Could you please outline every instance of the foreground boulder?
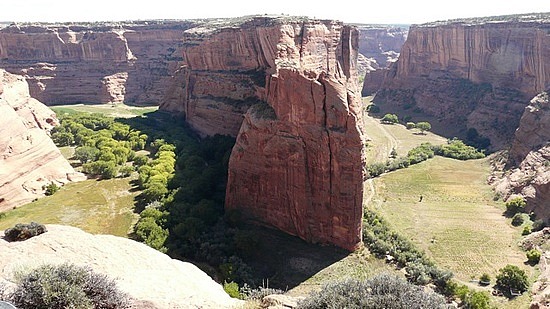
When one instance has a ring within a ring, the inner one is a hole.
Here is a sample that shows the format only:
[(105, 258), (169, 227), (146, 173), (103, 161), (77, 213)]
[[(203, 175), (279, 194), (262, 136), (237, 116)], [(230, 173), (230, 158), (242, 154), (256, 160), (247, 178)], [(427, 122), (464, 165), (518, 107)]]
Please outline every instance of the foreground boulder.
[(44, 264), (61, 264), (65, 262), (83, 266), (90, 266), (95, 272), (105, 274), (115, 279), (119, 289), (138, 301), (134, 308), (164, 308), (168, 309), (185, 308), (229, 308), (237, 305), (241, 302), (231, 298), (224, 292), (223, 288), (202, 271), (192, 264), (173, 259), (143, 244), (128, 239), (107, 235), (94, 235), (86, 233), (79, 229), (67, 226), (47, 225), (48, 232), (22, 242), (10, 242), (0, 239), (0, 282), (12, 282), (14, 272), (22, 268), (31, 269)]

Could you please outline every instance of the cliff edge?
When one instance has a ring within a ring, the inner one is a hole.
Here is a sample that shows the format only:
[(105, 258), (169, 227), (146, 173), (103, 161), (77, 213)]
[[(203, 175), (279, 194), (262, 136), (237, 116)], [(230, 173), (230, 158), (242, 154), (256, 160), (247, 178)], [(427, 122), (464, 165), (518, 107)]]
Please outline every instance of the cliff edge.
[(45, 264), (56, 264), (69, 263), (91, 267), (95, 272), (107, 275), (115, 280), (119, 288), (137, 301), (132, 308), (153, 308), (166, 309), (189, 308), (230, 308), (238, 305), (242, 302), (232, 298), (224, 292), (223, 288), (193, 264), (173, 259), (143, 244), (124, 238), (108, 235), (92, 235), (73, 227), (54, 225), (47, 225), (48, 232), (22, 242), (10, 242), (0, 239), (0, 280), (9, 283), (13, 280), (14, 271), (32, 268)]

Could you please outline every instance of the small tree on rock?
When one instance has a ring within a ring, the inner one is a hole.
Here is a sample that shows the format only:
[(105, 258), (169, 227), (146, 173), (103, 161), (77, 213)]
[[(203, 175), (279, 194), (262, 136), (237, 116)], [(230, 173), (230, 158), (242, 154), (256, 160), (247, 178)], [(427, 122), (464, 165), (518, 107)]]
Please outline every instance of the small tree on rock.
[(410, 130), (416, 128), (416, 124), (413, 122), (407, 122), (406, 124), (406, 128)]

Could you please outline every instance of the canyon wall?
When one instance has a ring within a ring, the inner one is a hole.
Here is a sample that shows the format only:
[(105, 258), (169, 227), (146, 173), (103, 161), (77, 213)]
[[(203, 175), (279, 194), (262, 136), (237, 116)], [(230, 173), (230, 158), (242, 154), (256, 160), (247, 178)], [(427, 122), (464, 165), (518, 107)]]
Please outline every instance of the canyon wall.
[(359, 33), (359, 49), (360, 56), (359, 61), (358, 72), (359, 76), (364, 76), (362, 95), (367, 96), (375, 93), (381, 86), (389, 66), (397, 60), (401, 49), (407, 37), (408, 31), (408, 26), (404, 25), (358, 25)]
[(42, 186), (53, 182), (59, 185), (74, 180), (81, 180), (85, 178), (82, 174), (76, 173), (51, 140), (47, 133), (57, 122), (54, 112), (38, 101), (30, 97), (27, 82), (20, 76), (15, 76), (0, 69), (0, 212), (31, 201), (45, 195)]
[(88, 24), (50, 24), (12, 25), (0, 30), (0, 67), (12, 73), (25, 76), (29, 84), (31, 96), (49, 105), (80, 103), (102, 103), (159, 104), (167, 90), (168, 82), (182, 59), (180, 48), (183, 31), (191, 26), (192, 22), (149, 21), (140, 23)]
[(494, 149), (502, 148), (510, 142), (525, 107), (532, 97), (550, 87), (550, 62), (546, 61), (550, 56), (550, 19), (548, 14), (533, 14), (529, 15), (508, 16), (441, 22), (412, 26), (398, 60), (388, 73), (381, 89), (376, 96), (375, 101), (384, 110), (398, 111), (400, 116), (411, 116), (413, 121), (430, 116), (433, 128), (447, 136), (455, 136), (464, 137), (467, 128), (475, 128), (479, 134), (490, 138)]
[(183, 46), (183, 65), (174, 76), (170, 94), (161, 105), (160, 109), (184, 113), (188, 123), (202, 135), (229, 134), (238, 137), (230, 158), (226, 200), (226, 210), (240, 212), (247, 221), (276, 228), (314, 243), (331, 244), (352, 250), (361, 243), (363, 140), (360, 123), (360, 91), (358, 86), (356, 69), (358, 36), (357, 30), (340, 22), (268, 17), (255, 17), (239, 24), (207, 25), (186, 31)]
[(505, 199), (517, 195), (523, 196), (527, 202), (526, 210), (528, 213), (533, 212), (537, 217), (548, 222), (550, 215), (550, 209), (547, 204), (550, 198), (550, 104), (548, 92), (543, 92), (532, 99), (522, 115), (519, 126), (515, 133), (506, 164), (509, 170), (501, 176), (490, 179), (495, 190)]

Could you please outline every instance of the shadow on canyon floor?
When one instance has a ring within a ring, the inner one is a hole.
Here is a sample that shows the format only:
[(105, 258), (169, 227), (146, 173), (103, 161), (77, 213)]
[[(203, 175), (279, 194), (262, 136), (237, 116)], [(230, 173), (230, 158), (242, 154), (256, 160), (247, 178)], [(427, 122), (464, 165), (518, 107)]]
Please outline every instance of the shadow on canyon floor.
[(252, 254), (243, 260), (254, 269), (256, 278), (262, 280), (264, 286), (285, 290), (289, 290), (296, 287), (322, 270), (343, 259), (350, 254), (348, 251), (331, 246), (323, 246), (310, 244), (297, 237), (291, 236), (276, 230), (260, 227), (250, 227), (248, 228), (256, 234), (259, 241), (258, 249)]

